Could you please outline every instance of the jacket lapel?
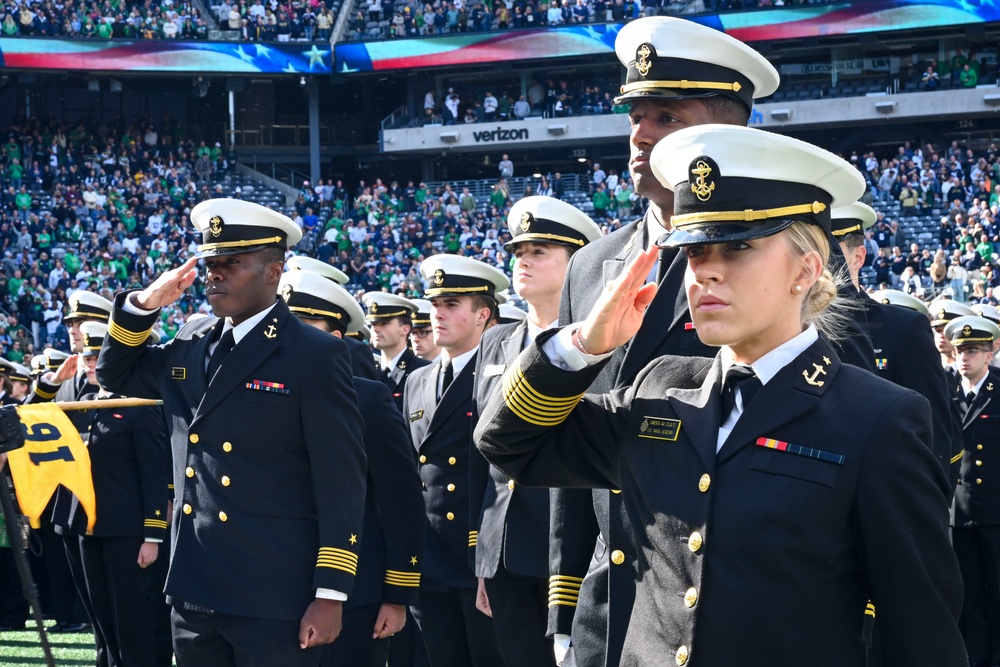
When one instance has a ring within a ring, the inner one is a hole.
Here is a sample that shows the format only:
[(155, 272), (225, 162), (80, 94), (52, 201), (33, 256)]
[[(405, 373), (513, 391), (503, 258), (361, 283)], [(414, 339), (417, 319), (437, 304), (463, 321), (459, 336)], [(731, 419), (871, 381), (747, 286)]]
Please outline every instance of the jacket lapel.
[(681, 432), (686, 434), (697, 452), (707, 470), (714, 470), (716, 466), (716, 452), (721, 403), (721, 359), (717, 356), (713, 362), (703, 385), (698, 389), (677, 390), (670, 393), (667, 398), (671, 406), (681, 422)]
[[(478, 351), (469, 361), (448, 387), (435, 407), (434, 413), (430, 420), (430, 426), (425, 438), (430, 437), (448, 418), (455, 410), (471, 401), (474, 370), (478, 355)], [(438, 374), (434, 374), (434, 390), (437, 386)], [(437, 371), (440, 372), (440, 364)]]
[(618, 278), (628, 264), (644, 250), (646, 235), (646, 226), (645, 217), (636, 224), (636, 228), (626, 244), (616, 256), (603, 262), (602, 289), (610, 282)]
[(244, 379), (278, 350), (278, 342), (288, 323), (289, 312), (283, 301), (278, 301), (265, 318), (259, 323), (231, 350), (225, 362), (219, 369), (213, 381), (209, 384), (192, 420), (192, 426), (200, 418), (208, 413), (233, 392)]
[(521, 322), (513, 330), (510, 335), (501, 342), (501, 346), (503, 353), (506, 367), (509, 367), (516, 359), (522, 350), (524, 346), (525, 335), (527, 327), (525, 323)]
[(717, 462), (719, 466), (745, 447), (754, 444), (759, 437), (773, 437), (772, 432), (779, 427), (795, 420), (818, 404), (826, 390), (830, 387), (841, 365), (841, 361), (825, 341), (819, 340), (782, 369), (760, 389), (752, 402), (743, 413), (719, 452)]
[(981, 391), (976, 395), (963, 420), (963, 429), (967, 428), (974, 422), (993, 399), (998, 389), (997, 385), (993, 380), (992, 373), (987, 378), (986, 382), (982, 386)]

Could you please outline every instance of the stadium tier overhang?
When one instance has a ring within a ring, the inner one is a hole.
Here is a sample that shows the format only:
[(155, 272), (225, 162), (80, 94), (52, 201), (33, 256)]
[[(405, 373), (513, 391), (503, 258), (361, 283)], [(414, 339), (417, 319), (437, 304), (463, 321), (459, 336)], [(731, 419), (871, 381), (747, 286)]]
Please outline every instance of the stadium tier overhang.
[[(756, 105), (750, 120), (751, 126), (778, 132), (790, 129), (853, 127), (891, 123), (895, 124), (995, 117), (1000, 110), (1000, 88), (994, 85), (984, 85), (977, 88), (945, 91), (890, 94), (880, 93), (865, 96), (765, 103)], [(443, 125), (432, 124), (414, 128), (387, 129), (381, 132), (380, 145), (383, 153), (436, 155), (449, 152), (480, 152), (499, 149), (511, 151), (521, 149), (585, 146), (608, 142), (623, 142), (629, 135), (628, 114), (615, 114), (560, 118), (531, 118), (508, 122)]]

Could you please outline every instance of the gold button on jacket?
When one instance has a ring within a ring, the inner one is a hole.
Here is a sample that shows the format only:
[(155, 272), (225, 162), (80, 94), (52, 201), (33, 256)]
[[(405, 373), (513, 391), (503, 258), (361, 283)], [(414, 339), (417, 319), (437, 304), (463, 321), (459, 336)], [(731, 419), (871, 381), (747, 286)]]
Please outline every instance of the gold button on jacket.
[(625, 554), (620, 550), (614, 550), (611, 555), (612, 562), (616, 565), (622, 565), (625, 561)]
[(688, 545), (689, 549), (693, 552), (698, 552), (701, 548), (703, 544), (703, 538), (699, 532), (695, 531), (690, 536), (688, 541)]

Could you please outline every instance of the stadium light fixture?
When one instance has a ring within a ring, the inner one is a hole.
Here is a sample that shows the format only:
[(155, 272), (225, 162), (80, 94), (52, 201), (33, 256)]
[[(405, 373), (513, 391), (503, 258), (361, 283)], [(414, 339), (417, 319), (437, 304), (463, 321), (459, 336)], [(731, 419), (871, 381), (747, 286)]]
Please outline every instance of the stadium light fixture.
[(983, 96), (983, 100), (986, 105), (995, 107), (1000, 105), (1000, 94), (988, 94)]
[(897, 102), (893, 101), (886, 101), (884, 102), (876, 102), (875, 107), (876, 111), (880, 113), (887, 114), (891, 113), (895, 111), (897, 106)]
[(460, 136), (458, 132), (443, 132), (438, 136), (442, 142), (449, 143), (454, 143), (458, 141)]
[(773, 121), (784, 122), (789, 120), (793, 114), (793, 110), (786, 108), (782, 108), (780, 109), (774, 109), (769, 112)]
[(568, 125), (564, 124), (550, 124), (547, 128), (548, 133), (555, 135), (565, 135), (568, 131)]

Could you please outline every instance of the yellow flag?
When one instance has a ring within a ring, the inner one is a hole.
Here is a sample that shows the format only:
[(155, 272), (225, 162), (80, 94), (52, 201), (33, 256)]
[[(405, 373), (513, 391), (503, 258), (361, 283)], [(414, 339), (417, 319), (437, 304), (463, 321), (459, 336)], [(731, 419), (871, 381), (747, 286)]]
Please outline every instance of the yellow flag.
[(91, 534), (96, 521), (96, 504), (89, 454), (73, 424), (55, 402), (17, 406), (17, 410), (25, 431), (25, 447), (8, 453), (8, 460), (20, 506), (34, 528), (40, 528), (40, 518), (57, 487), (61, 484), (75, 494), (88, 516), (87, 534)]

